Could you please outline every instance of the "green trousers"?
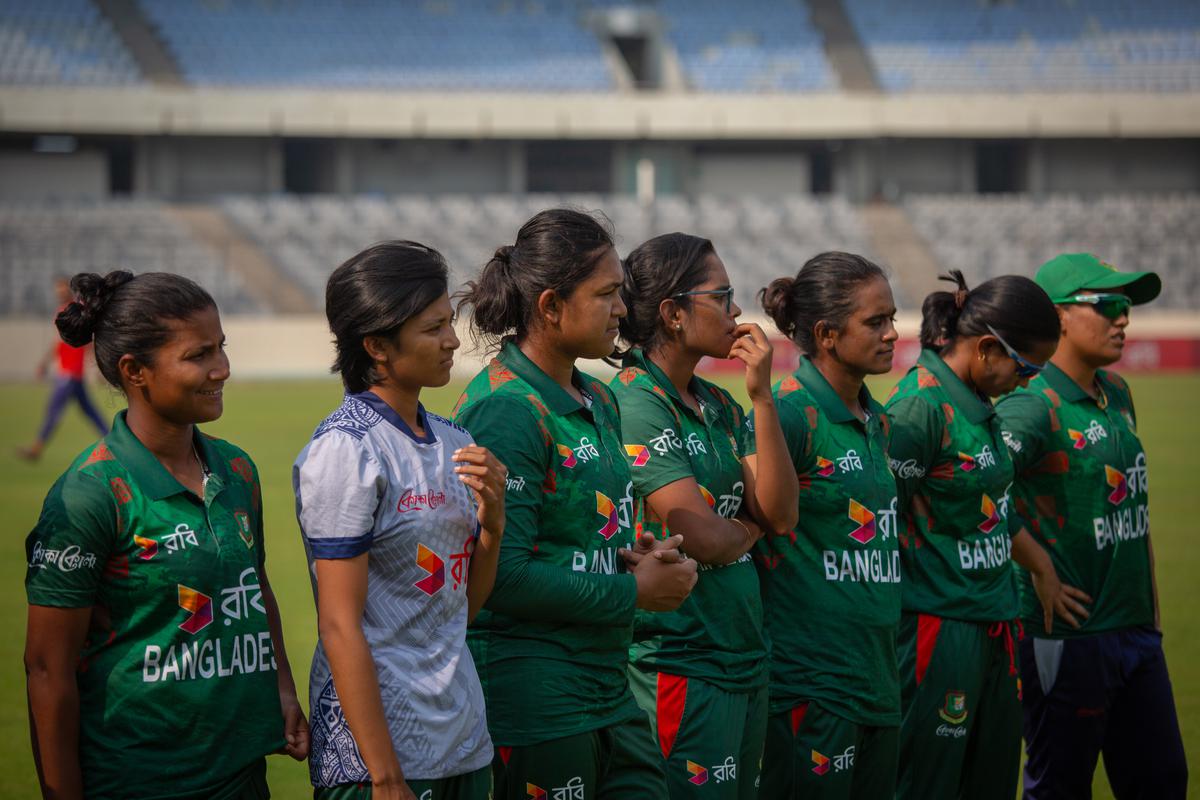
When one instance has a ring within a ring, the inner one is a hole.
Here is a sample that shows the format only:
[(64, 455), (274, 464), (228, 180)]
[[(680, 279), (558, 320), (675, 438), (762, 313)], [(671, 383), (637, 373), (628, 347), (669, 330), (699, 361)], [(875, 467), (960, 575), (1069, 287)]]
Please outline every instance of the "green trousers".
[(895, 791), (900, 729), (857, 724), (827, 711), (816, 702), (807, 702), (769, 718), (759, 797), (763, 800), (891, 800)]
[(1013, 623), (969, 623), (927, 615), (904, 613), (900, 626), (898, 653), (902, 690), (902, 714), (898, 800), (1012, 800), (1016, 795), (1019, 774), (1022, 715)]
[(745, 692), (730, 692), (699, 679), (642, 671), (630, 668), (630, 685), (640, 706), (647, 711), (662, 760), (670, 800), (701, 798), (712, 800), (752, 800), (756, 798), (767, 722), (767, 692), (765, 686)]

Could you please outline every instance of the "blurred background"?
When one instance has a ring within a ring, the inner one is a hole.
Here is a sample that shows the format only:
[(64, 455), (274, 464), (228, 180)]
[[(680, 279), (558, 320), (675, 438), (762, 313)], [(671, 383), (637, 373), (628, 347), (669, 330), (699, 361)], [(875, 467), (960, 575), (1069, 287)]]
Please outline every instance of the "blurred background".
[[(304, 557), (292, 510), (290, 463), (340, 398), (323, 311), (324, 281), (341, 261), (376, 240), (407, 237), (435, 246), (449, 258), (456, 284), (470, 277), (537, 210), (562, 203), (602, 212), (612, 221), (621, 256), (652, 235), (678, 230), (712, 237), (750, 317), (758, 289), (826, 248), (861, 252), (886, 266), (901, 310), (899, 369), (915, 358), (920, 303), (946, 269), (961, 268), (973, 285), (1000, 273), (1030, 274), (1056, 253), (1090, 251), (1124, 270), (1157, 270), (1166, 286), (1160, 299), (1135, 311), (1121, 371), (1131, 378), (1154, 483), (1154, 535), (1166, 647), (1189, 759), (1200, 764), (1200, 615), (1195, 614), (1195, 454), (1200, 447), (1200, 213), (1200, 1), (1188, 0), (98, 0), (0, 0), (0, 413), (0, 503), (16, 524), (0, 563), (0, 722), (0, 798), (37, 796), (22, 689), (25, 560), (18, 552), (49, 485), (96, 433), (71, 409), (36, 465), (16, 460), (41, 421), (49, 388), (32, 380), (53, 339), (54, 277), (84, 270), (167, 270), (191, 276), (212, 292), (221, 308), (234, 374), (222, 418), (205, 429), (250, 451), (262, 474), (269, 559), (303, 703), (316, 626)], [(271, 758), (274, 797), (311, 797), (304, 765)], [(482, 354), (461, 353), (456, 381), (422, 396), (430, 410), (447, 414)], [(735, 396), (746, 399), (738, 363), (706, 365)], [(105, 418), (124, 405), (119, 392), (96, 392)], [(795, 351), (777, 346), (778, 371), (794, 367)], [(871, 381), (880, 398), (899, 375)], [(1100, 769), (1096, 797), (1111, 797)]]
[(380, 238), (412, 238), (440, 248), (463, 281), (535, 211), (561, 202), (605, 212), (615, 227), (622, 255), (650, 236), (678, 229), (711, 237), (729, 267), (745, 309), (759, 288), (825, 248), (865, 253), (890, 269), (900, 308), (914, 313), (942, 271), (960, 267), (973, 284), (1000, 273), (1029, 273), (1059, 251), (1091, 251), (1123, 269), (1157, 269), (1168, 289), (1139, 317), (1124, 368), (1200, 368), (1200, 24), (1200, 3), (1180, 0), (338, 0), (0, 0), (0, 333), (38, 346), (0, 353), (0, 378), (24, 377), (51, 336), (52, 275), (117, 268), (180, 271), (211, 289), (241, 345), (240, 375), (316, 375), (329, 360), (322, 312), (324, 279), (341, 260)]

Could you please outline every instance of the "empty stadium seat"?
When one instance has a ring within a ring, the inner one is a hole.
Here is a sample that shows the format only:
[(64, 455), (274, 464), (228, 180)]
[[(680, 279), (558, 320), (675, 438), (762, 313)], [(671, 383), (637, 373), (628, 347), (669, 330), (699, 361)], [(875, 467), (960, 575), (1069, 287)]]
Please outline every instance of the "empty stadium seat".
[(0, 0), (0, 85), (130, 85), (142, 83), (142, 77), (133, 59), (107, 22), (89, 0)]

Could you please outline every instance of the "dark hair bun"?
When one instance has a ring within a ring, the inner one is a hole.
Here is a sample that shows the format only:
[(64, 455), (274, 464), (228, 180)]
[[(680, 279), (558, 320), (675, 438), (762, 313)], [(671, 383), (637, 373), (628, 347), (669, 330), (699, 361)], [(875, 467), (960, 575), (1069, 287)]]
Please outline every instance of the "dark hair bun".
[(760, 302), (766, 314), (772, 319), (779, 331), (789, 338), (794, 335), (795, 329), (793, 310), (789, 300), (796, 279), (789, 276), (775, 278), (769, 285), (760, 291)]
[(111, 298), (119, 288), (133, 279), (133, 274), (125, 270), (116, 270), (104, 276), (94, 273), (78, 273), (70, 280), (70, 287), (76, 299), (65, 307), (56, 317), (55, 324), (64, 342), (75, 347), (80, 347), (92, 342), (97, 327)]

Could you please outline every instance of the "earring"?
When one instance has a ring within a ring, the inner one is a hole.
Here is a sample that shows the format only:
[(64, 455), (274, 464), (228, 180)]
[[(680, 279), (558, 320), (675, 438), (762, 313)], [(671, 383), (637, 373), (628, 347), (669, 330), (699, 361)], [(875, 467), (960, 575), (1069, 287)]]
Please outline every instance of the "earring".
[(980, 361), (984, 361), (985, 359), (985, 355), (983, 354), (979, 354), (978, 359)]
[(682, 325), (678, 324), (675, 325), (675, 330), (682, 330)]

